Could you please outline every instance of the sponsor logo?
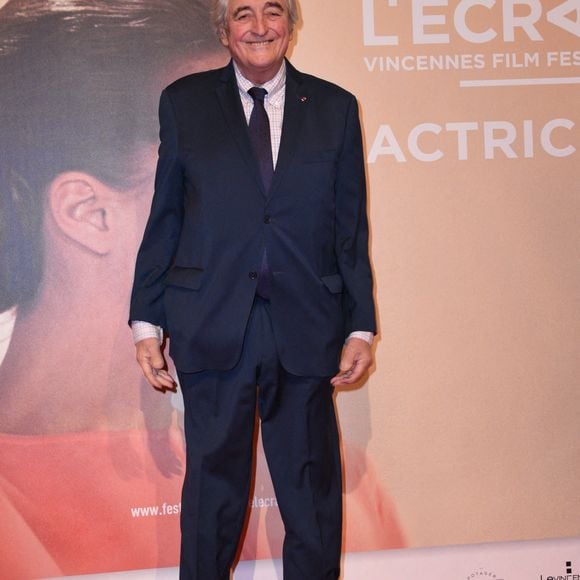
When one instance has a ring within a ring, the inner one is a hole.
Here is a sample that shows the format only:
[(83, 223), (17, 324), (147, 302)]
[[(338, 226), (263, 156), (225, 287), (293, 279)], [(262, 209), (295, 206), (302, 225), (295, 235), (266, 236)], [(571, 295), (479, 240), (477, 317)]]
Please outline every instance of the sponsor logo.
[(471, 573), (466, 577), (466, 580), (504, 580), (504, 578), (500, 577), (494, 572), (487, 570), (483, 568), (479, 568)]
[(580, 580), (580, 573), (574, 571), (572, 561), (566, 561), (558, 573), (548, 575), (540, 574), (540, 580)]

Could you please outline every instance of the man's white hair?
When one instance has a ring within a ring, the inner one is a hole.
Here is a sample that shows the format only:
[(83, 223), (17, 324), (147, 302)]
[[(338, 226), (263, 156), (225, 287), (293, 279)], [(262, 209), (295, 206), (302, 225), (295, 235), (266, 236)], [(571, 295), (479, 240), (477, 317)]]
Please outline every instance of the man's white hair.
[[(211, 17), (218, 37), (221, 37), (222, 33), (227, 28), (227, 13), (229, 2), (229, 0), (212, 0)], [(297, 0), (285, 0), (287, 7), (291, 27), (292, 29), (298, 20), (298, 11)]]

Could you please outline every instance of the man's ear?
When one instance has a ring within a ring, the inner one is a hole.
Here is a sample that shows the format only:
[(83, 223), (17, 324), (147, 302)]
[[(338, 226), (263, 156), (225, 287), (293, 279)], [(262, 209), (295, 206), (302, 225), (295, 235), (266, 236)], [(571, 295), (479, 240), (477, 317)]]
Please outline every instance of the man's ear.
[(57, 176), (49, 185), (48, 196), (52, 215), (57, 226), (64, 235), (86, 249), (98, 255), (105, 255), (112, 249), (113, 237), (109, 226), (113, 209), (114, 190), (89, 174), (78, 172), (65, 172)]
[(222, 26), (219, 30), (218, 36), (219, 40), (223, 46), (227, 48), (229, 45), (226, 28)]

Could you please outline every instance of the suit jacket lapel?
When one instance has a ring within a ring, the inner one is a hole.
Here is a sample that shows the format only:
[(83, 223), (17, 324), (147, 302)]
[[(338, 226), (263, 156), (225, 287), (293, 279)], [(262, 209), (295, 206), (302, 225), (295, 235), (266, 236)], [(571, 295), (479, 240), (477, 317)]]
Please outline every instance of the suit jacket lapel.
[(232, 61), (224, 69), (221, 76), (219, 85), (216, 90), (218, 100), (225, 118), (230, 128), (232, 136), (236, 142), (242, 156), (260, 188), (264, 191), (259, 167), (252, 148), (245, 116), (241, 102)]
[(286, 60), (286, 89), (283, 122), (281, 140), (278, 158), (269, 195), (273, 194), (278, 186), (282, 181), (285, 173), (290, 165), (298, 146), (303, 123), (306, 113), (308, 102), (308, 95), (303, 84), (303, 76)]

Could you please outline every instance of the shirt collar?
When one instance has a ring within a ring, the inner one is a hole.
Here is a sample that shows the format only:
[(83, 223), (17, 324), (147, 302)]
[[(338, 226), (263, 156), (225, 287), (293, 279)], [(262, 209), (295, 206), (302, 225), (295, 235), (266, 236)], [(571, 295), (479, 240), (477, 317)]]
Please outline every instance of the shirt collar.
[(280, 99), (284, 95), (284, 91), (286, 80), (286, 63), (284, 59), (279, 70), (272, 79), (261, 85), (256, 85), (244, 77), (234, 60), (233, 64), (239, 91), (243, 98), (252, 100), (252, 98), (247, 91), (254, 86), (260, 86), (268, 91), (267, 98), (271, 105), (276, 106), (280, 103)]

